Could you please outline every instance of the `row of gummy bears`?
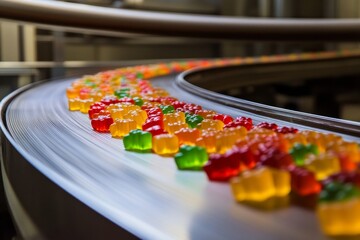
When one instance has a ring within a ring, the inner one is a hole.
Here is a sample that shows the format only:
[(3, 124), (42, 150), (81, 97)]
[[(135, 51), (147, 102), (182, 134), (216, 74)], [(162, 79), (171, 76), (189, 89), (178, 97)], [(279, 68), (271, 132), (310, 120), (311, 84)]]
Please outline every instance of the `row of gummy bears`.
[(358, 143), (345, 141), (340, 136), (310, 131), (302, 131), (289, 127), (280, 127), (273, 123), (264, 122), (254, 125), (252, 119), (244, 116), (235, 118), (211, 110), (207, 110), (198, 105), (181, 101), (171, 96), (163, 89), (154, 86), (147, 79), (197, 67), (233, 64), (241, 64), (241, 59), (177, 62), (129, 67), (103, 72), (90, 76), (85, 76), (73, 82), (66, 91), (70, 110), (88, 113), (93, 129), (98, 132), (110, 132), (113, 138), (122, 138), (126, 151), (151, 152), (165, 156), (173, 156), (179, 170), (204, 170), (210, 181), (225, 181), (230, 183), (235, 200), (241, 202), (260, 202), (275, 197), (283, 197), (291, 193), (303, 197), (316, 195), (318, 201), (316, 211), (323, 231), (330, 235), (349, 235), (360, 234), (360, 173), (358, 169), (360, 154)]

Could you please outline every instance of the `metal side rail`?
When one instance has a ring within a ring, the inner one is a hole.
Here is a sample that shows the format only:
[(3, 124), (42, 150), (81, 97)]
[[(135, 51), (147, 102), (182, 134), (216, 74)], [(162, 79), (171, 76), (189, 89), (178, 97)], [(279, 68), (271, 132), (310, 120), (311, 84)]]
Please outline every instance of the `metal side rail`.
[[(213, 90), (221, 90), (227, 87), (233, 87), (237, 85), (256, 84), (290, 80), (296, 78), (315, 76), (333, 76), (337, 73), (359, 73), (359, 71), (353, 71), (360, 62), (359, 58), (348, 61), (345, 59), (341, 59), (340, 65), (331, 60), (313, 61), (302, 61), (295, 63), (284, 62), (280, 63), (236, 66), (217, 67), (192, 69), (184, 72), (179, 75), (176, 82), (180, 88), (190, 93), (215, 102), (231, 107), (245, 111), (268, 117), (315, 128), (352, 136), (356, 138), (360, 138), (360, 122), (339, 119), (280, 108), (241, 99), (214, 92)], [(257, 66), (257, 70), (246, 71)], [(264, 68), (271, 70), (271, 74), (267, 71)], [(279, 76), (275, 79), (271, 76)]]
[(241, 18), (214, 16), (205, 16), (193, 14), (175, 14), (119, 9), (91, 6), (83, 4), (68, 3), (64, 2), (34, 0), (30, 1), (24, 0), (0, 0), (0, 18), (43, 24), (109, 31), (150, 34), (153, 35), (182, 36), (208, 38), (248, 40), (313, 41), (341, 41), (348, 40), (357, 41), (360, 37), (360, 19), (278, 19), (264, 18), (260, 19), (252, 18)]

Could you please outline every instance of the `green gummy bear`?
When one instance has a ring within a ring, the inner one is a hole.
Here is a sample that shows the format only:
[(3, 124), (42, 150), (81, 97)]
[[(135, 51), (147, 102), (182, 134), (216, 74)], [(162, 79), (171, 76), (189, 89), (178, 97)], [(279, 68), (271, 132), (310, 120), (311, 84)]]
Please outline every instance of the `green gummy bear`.
[(184, 145), (180, 147), (179, 151), (180, 152), (175, 155), (175, 161), (177, 166), (179, 170), (201, 170), (202, 168), (208, 160), (208, 155), (205, 148), (198, 146), (194, 146)]
[(123, 138), (123, 141), (125, 149), (129, 151), (146, 152), (147, 152), (151, 151), (152, 147), (152, 137), (151, 133), (137, 129), (133, 130), (127, 135)]
[(137, 97), (135, 97), (133, 98), (135, 105), (136, 105), (141, 107), (144, 103), (144, 102), (141, 98)]
[(136, 76), (138, 79), (143, 79), (144, 75), (142, 72), (138, 72), (137, 71)]
[(194, 114), (195, 115), (188, 114), (186, 115), (185, 116), (186, 122), (189, 126), (191, 128), (196, 128), (198, 124), (202, 122), (204, 118), (202, 116)]
[(120, 99), (125, 97), (129, 97), (130, 96), (128, 92), (130, 90), (127, 88), (123, 89), (117, 90), (114, 92), (114, 95)]
[(334, 181), (326, 185), (320, 193), (319, 196), (319, 202), (332, 202), (345, 201), (354, 198), (360, 197), (360, 189), (352, 184), (347, 183), (345, 184)]
[(305, 163), (305, 159), (308, 154), (318, 154), (318, 149), (316, 145), (310, 144), (306, 145), (300, 144), (295, 144), (294, 146), (289, 152), (294, 160), (295, 164), (298, 166), (303, 166)]
[(160, 105), (159, 107), (161, 110), (163, 114), (174, 113), (175, 111), (174, 107), (170, 105)]
[(86, 80), (84, 84), (88, 87), (93, 88), (94, 88), (98, 85), (90, 80)]

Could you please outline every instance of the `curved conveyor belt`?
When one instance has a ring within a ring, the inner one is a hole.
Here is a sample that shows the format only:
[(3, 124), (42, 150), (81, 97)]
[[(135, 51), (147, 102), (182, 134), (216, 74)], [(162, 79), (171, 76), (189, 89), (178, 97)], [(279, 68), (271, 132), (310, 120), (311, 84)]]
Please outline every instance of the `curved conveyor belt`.
[[(125, 151), (121, 140), (111, 138), (110, 134), (100, 134), (92, 130), (87, 115), (68, 111), (65, 89), (75, 79), (66, 79), (34, 85), (14, 93), (3, 101), (2, 112), (3, 150), (4, 160), (2, 168), (7, 197), (13, 199), (10, 203), (16, 223), (23, 223), (29, 220), (26, 224), (19, 224), (20, 230), (25, 237), (45, 237), (51, 239), (111, 239), (137, 237), (148, 239), (243, 239), (287, 239), (325, 239), (312, 212), (293, 206), (269, 214), (234, 202), (228, 184), (209, 182), (203, 172), (194, 172), (178, 171), (172, 158), (161, 157), (154, 154), (139, 154)], [(175, 76), (171, 75), (152, 80), (154, 84), (169, 90), (170, 94), (182, 100), (199, 104), (206, 108), (235, 116), (244, 115), (252, 117), (256, 121), (275, 121), (266, 117), (249, 113), (195, 96), (179, 88), (175, 83)], [(296, 125), (275, 120), (279, 125)]]

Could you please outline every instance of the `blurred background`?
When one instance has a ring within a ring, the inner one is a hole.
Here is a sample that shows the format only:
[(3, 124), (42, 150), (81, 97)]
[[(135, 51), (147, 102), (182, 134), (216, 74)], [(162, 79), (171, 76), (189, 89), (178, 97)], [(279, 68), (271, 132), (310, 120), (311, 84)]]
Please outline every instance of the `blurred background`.
[[(18, 87), (38, 80), (60, 78), (66, 76), (75, 76), (87, 73), (94, 73), (100, 70), (135, 64), (151, 59), (215, 58), (222, 57), (239, 57), (322, 51), (336, 51), (342, 49), (355, 49), (359, 47), (359, 43), (337, 43), (316, 41), (312, 42), (265, 42), (227, 41), (207, 39), (181, 38), (158, 36), (58, 28), (43, 26), (26, 25), (14, 22), (0, 20), (0, 98)], [(296, 18), (360, 18), (360, 2), (355, 0), (304, 0), (300, 1), (290, 0), (135, 0), (74, 0), (66, 2), (80, 3), (113, 8), (136, 9), (151, 11), (245, 17)], [(306, 78), (283, 83), (262, 84), (243, 86), (238, 89), (232, 89), (223, 93), (280, 107), (354, 120), (360, 120), (359, 102), (360, 95), (358, 75), (343, 75), (339, 72), (336, 76), (327, 79), (327, 85), (317, 79)]]

